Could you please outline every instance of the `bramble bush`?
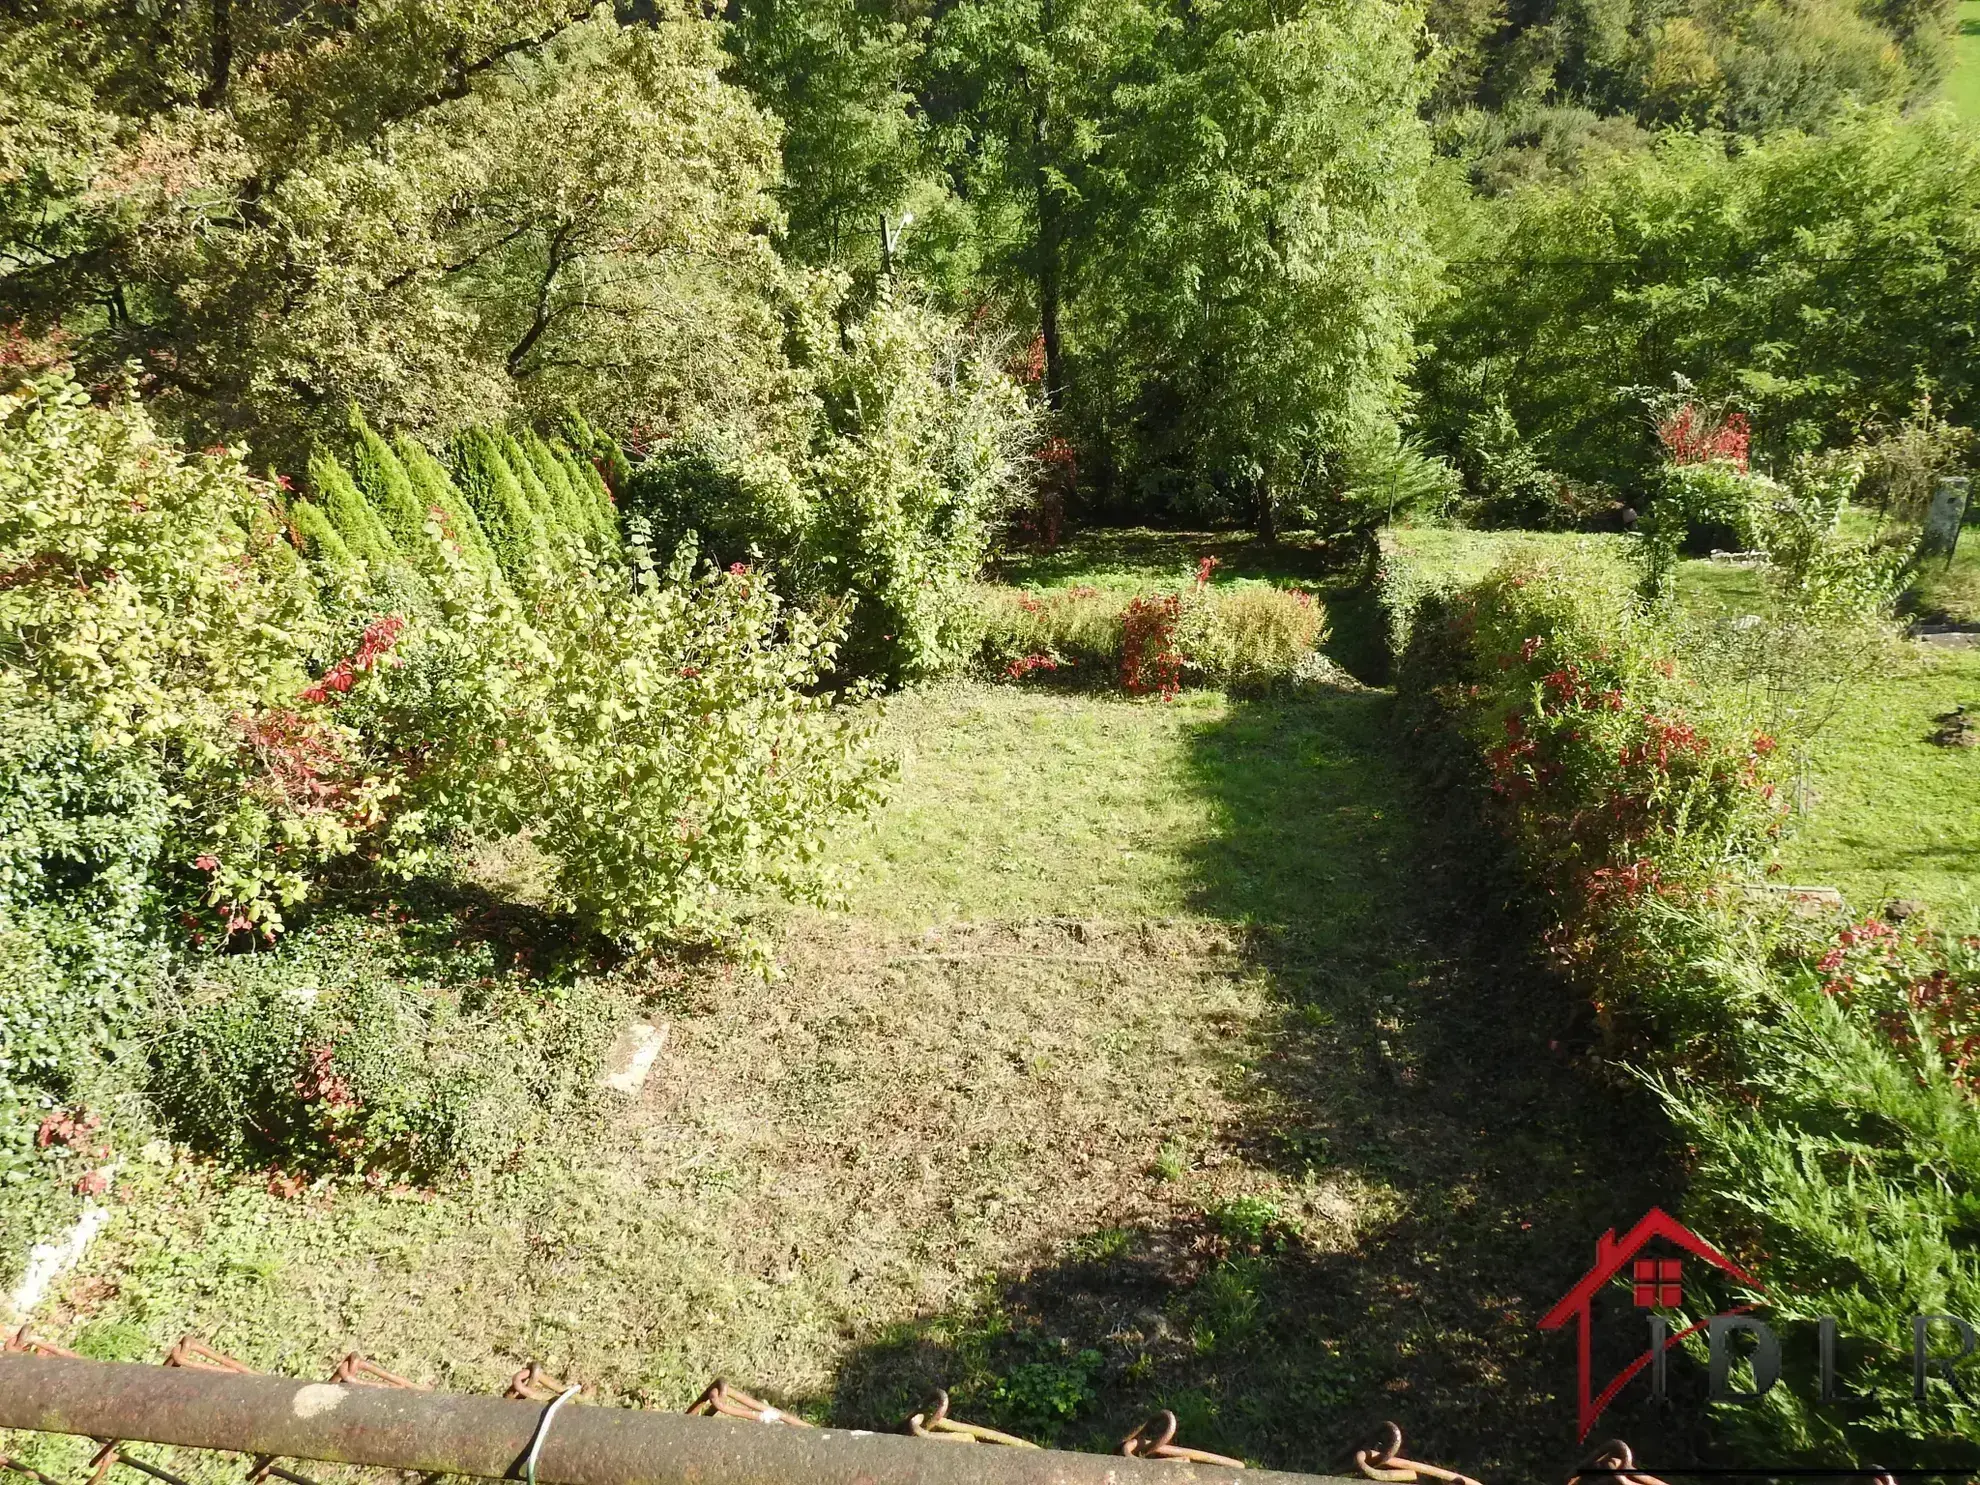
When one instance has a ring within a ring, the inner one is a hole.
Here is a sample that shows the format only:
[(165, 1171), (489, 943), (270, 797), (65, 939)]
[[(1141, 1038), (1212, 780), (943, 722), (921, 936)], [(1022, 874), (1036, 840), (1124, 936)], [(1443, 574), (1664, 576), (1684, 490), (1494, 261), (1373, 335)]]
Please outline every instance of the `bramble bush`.
[(554, 988), (498, 973), (485, 944), (413, 953), (389, 923), (346, 915), (311, 925), (291, 937), (279, 952), (195, 960), (164, 994), (153, 1016), (150, 1091), (175, 1132), (206, 1153), (279, 1171), (276, 1182), (338, 1172), (381, 1179), (431, 1181), (491, 1166), (586, 1105), (600, 1060), (630, 1007), (611, 981), (593, 977)]
[(1756, 886), (1784, 817), (1781, 787), (1788, 756), (1804, 743), (1755, 714), (1756, 694), (1679, 638), (1670, 611), (1633, 602), (1627, 568), (1584, 551), (1550, 563), (1520, 560), (1461, 590), (1440, 589), (1391, 552), (1388, 602), (1414, 610), (1391, 620), (1405, 640), (1398, 685), (1420, 747), (1447, 760), (1446, 778), (1469, 782), (1507, 851), (1564, 979), (1589, 999), (1606, 1058), (1654, 1088), (1689, 1153), (1687, 1212), (1766, 1279), (1765, 1305), (1786, 1346), (1809, 1349), (1816, 1318), (1835, 1315), (1852, 1343), (1845, 1382), (1862, 1399), (1848, 1411), (1821, 1407), (1794, 1385), (1774, 1387), (1761, 1409), (1728, 1409), (1722, 1426), (1759, 1435), (1772, 1448), (1874, 1455), (1904, 1441), (1911, 1453), (1950, 1454), (1980, 1421), (1973, 1407), (1948, 1393), (1916, 1401), (1910, 1383), (1911, 1316), (1975, 1313), (1980, 1293), (1970, 1242), (1980, 1226), (1980, 1115), (1972, 1083), (1980, 1036), (1980, 938), (1912, 921), (1821, 924), (1781, 908), (1782, 898)]

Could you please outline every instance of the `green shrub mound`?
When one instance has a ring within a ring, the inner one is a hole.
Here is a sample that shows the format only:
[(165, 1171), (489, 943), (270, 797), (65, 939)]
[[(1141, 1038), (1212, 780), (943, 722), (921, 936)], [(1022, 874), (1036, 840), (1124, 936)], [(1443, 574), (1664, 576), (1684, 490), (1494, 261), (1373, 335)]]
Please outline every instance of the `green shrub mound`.
[(497, 974), (485, 947), (413, 955), (390, 926), (369, 919), (338, 918), (296, 933), (279, 953), (239, 955), (196, 963), (161, 998), (150, 1029), (150, 1091), (172, 1130), (196, 1148), (236, 1161), (301, 1174), (349, 1173), (426, 1182), (491, 1167), (555, 1125), (582, 1112), (591, 1098), (602, 1057), (629, 1009), (609, 981), (590, 977), (552, 991)]
[(1588, 999), (1601, 1052), (1658, 1092), (1690, 1157), (1686, 1215), (1761, 1275), (1766, 1293), (1715, 1296), (1721, 1303), (1758, 1302), (1788, 1348), (1812, 1355), (1815, 1321), (1833, 1315), (1846, 1337), (1843, 1380), (1857, 1400), (1830, 1408), (1792, 1374), (1755, 1409), (1725, 1408), (1720, 1424), (1775, 1449), (1952, 1458), (1980, 1424), (1974, 1407), (1936, 1383), (1923, 1402), (1912, 1397), (1912, 1316), (1980, 1316), (1980, 1106), (1980, 937), (1912, 919), (1901, 924), (1811, 916), (1765, 883), (1769, 852), (1789, 819), (1782, 800), (1808, 710), (1750, 681), (1753, 650), (1778, 649), (1792, 637), (1765, 625), (1687, 640), (1670, 608), (1637, 603), (1631, 566), (1605, 548), (1586, 546), (1514, 559), (1479, 581), (1441, 583), (1392, 547), (1385, 567), (1405, 712), (1443, 780), (1469, 791), (1504, 846), (1563, 978)]
[(661, 543), (694, 535), (724, 563), (765, 564), (789, 597), (812, 606), (853, 598), (840, 664), (846, 673), (898, 682), (936, 674), (967, 661), (974, 643), (970, 586), (988, 555), (997, 527), (1023, 491), (1036, 412), (1015, 383), (993, 364), (989, 350), (936, 313), (915, 305), (885, 301), (843, 334), (828, 318), (808, 319), (801, 325), (807, 376), (815, 397), (809, 415), (786, 444), (739, 453), (720, 441), (689, 440), (664, 448), (633, 470), (624, 509), (651, 523)]

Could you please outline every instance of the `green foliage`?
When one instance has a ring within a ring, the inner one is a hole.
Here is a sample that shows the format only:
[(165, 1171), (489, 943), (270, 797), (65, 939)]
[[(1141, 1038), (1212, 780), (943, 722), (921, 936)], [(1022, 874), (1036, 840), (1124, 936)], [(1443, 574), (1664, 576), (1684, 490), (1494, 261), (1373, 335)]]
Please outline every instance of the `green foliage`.
[(162, 897), (153, 874), (171, 833), (171, 814), (158, 760), (145, 749), (110, 750), (92, 746), (87, 725), (61, 711), (0, 707), (0, 1183), (42, 1163), (29, 1139), (44, 1110), (89, 1088), (91, 1063), (129, 1037), (156, 958), (148, 942)]
[[(0, 569), (16, 577), (0, 594), (0, 705), (42, 711), (82, 728), (96, 750), (148, 750), (176, 802), (168, 853), (181, 874), (181, 896), (222, 908), (221, 919), (264, 928), (279, 922), (278, 904), (299, 896), (313, 861), (349, 848), (352, 816), (312, 799), (286, 767), (297, 723), (291, 707), (308, 680), (307, 660), (329, 636), (329, 625), (287, 539), (272, 489), (248, 477), (233, 456), (188, 457), (158, 440), (142, 410), (128, 403), (98, 410), (72, 382), (50, 376), (0, 399)], [(192, 891), (190, 867), (201, 856), (227, 864)], [(343, 804), (362, 814), (372, 786), (353, 777)], [(339, 739), (328, 733), (314, 739), (325, 767), (341, 755)]]
[(103, 0), (64, 0), (0, 18), (0, 60), (27, 106), (0, 126), (9, 184), (0, 195), (0, 299), (38, 329), (60, 323), (86, 380), (114, 377), (129, 358), (141, 360), (161, 418), (193, 444), (247, 435), (261, 456), (298, 464), (313, 441), (341, 440), (343, 411), (355, 400), (378, 425), (444, 440), (470, 424), (551, 414), (571, 402), (615, 428), (709, 421), (748, 428), (774, 398), (781, 365), (780, 270), (762, 234), (776, 168), (774, 128), (741, 89), (722, 81), (721, 25), (695, 8), (665, 0), (636, 23), (548, 0), (505, 5), (388, 3), (356, 14), (319, 3), (291, 9), (250, 0), (135, 19)]
[(989, 1389), (990, 1396), (1013, 1425), (1049, 1435), (1076, 1417), (1096, 1400), (1094, 1380), (1105, 1360), (1098, 1350), (1083, 1349), (1066, 1357), (1018, 1364), (999, 1377)]
[(855, 0), (810, 0), (804, 4), (746, 0), (730, 8), (726, 41), (735, 60), (735, 74), (765, 108), (783, 122), (783, 177), (776, 192), (785, 210), (785, 242), (802, 263), (843, 268), (871, 279), (880, 269), (880, 217), (887, 214), (898, 228), (911, 196), (925, 202), (931, 190), (932, 152), (908, 85), (925, 43), (926, 22)]
[(309, 476), (311, 495), (346, 552), (381, 572), (399, 558), (397, 547), (379, 515), (335, 457), (326, 450), (318, 449), (310, 455)]
[(1725, 459), (1665, 465), (1660, 486), (1639, 526), (1636, 553), (1643, 570), (1642, 593), (1652, 601), (1668, 598), (1675, 568), (1688, 543), (1710, 538), (1748, 549), (1759, 539), (1760, 510), (1774, 502), (1779, 489), (1772, 481)]
[(323, 507), (310, 500), (298, 499), (291, 503), (287, 512), (290, 526), (299, 548), (305, 556), (321, 564), (330, 574), (347, 574), (354, 572), (358, 560), (331, 522)]
[(1850, 540), (1844, 533), (1844, 516), (1863, 479), (1864, 461), (1860, 452), (1844, 451), (1822, 456), (1801, 456), (1792, 463), (1784, 487), (1771, 487), (1772, 498), (1755, 506), (1750, 517), (1754, 541), (1768, 554), (1769, 572), (1788, 608), (1805, 614), (1871, 618), (1887, 616), (1898, 594), (1907, 554), (1902, 545)]
[(1207, 491), (1270, 534), (1286, 509), (1330, 510), (1331, 457), (1362, 442), (1395, 411), (1398, 383), (1412, 361), (1411, 326), (1434, 291), (1418, 196), (1430, 149), (1417, 110), (1431, 75), (1416, 51), (1410, 14), (1403, 6), (1311, 0), (1290, 9), (1233, 1), (1203, 13), (1201, 23), (1161, 29), (1141, 78), (1118, 91), (1123, 118), (1110, 122), (1106, 177), (1082, 275), (1096, 304), (1094, 416), (1126, 434), (1109, 453), (1128, 482)]
[(479, 522), (506, 578), (520, 586), (532, 581), (539, 564), (548, 560), (547, 538), (541, 521), (492, 433), (477, 427), (459, 436), (451, 449), (453, 476)]
[(1646, 126), (1717, 127), (1760, 135), (1784, 128), (1820, 128), (1855, 103), (1917, 99), (1936, 84), (1946, 68), (1951, 16), (1946, 0), (1880, 5), (1849, 0), (1797, 0), (1793, 3), (1709, 0), (1577, 0), (1545, 6), (1489, 0), (1436, 0), (1427, 17), (1451, 59), (1439, 100), (1449, 110), (1476, 104), (1515, 112), (1586, 105), (1601, 113), (1626, 115)]
[(986, 664), (1007, 674), (1033, 657), (1044, 657), (1056, 668), (1071, 668), (1083, 675), (1108, 678), (1117, 670), (1121, 653), (1123, 593), (1084, 585), (1035, 593), (986, 584), (975, 591)]
[(502, 572), (494, 550), (471, 506), (444, 467), (429, 451), (405, 435), (394, 441), (394, 449), (408, 473), (417, 497), (428, 518), (437, 510), (447, 538), (453, 542), (469, 566), (482, 577), (499, 581)]
[[(1970, 1232), (1980, 1204), (1980, 1115), (1963, 1072), (1962, 1035), (1941, 1051), (1946, 1010), (1970, 1019), (1975, 989), (1971, 952), (1956, 936), (1894, 930), (1874, 920), (1823, 937), (1735, 922), (1691, 921), (1669, 937), (1696, 995), (1729, 1008), (1723, 1042), (1731, 1065), (1701, 1078), (1682, 1062), (1650, 1079), (1695, 1155), (1691, 1202), (1696, 1219), (1738, 1229), (1763, 1253), (1770, 1322), (1787, 1334), (1812, 1333), (1817, 1318), (1830, 1315), (1855, 1343), (1847, 1383), (1862, 1402), (1841, 1416), (1785, 1384), (1772, 1390), (1760, 1418), (1726, 1420), (1729, 1427), (1804, 1451), (1909, 1449), (1918, 1458), (1958, 1458), (1976, 1423), (1972, 1405), (1940, 1384), (1914, 1400), (1910, 1340), (1914, 1314), (1969, 1314), (1980, 1293), (1970, 1254)], [(1862, 994), (1833, 992), (1838, 970), (1864, 982)]]
[(1502, 398), (1541, 464), (1579, 482), (1610, 484), (1633, 497), (1652, 481), (1660, 455), (1633, 390), (1687, 376), (1707, 403), (1735, 397), (1752, 413), (1758, 463), (1781, 465), (1793, 451), (1852, 442), (1864, 430), (1897, 425), (1929, 388), (1936, 418), (1967, 424), (1975, 417), (1972, 363), (1945, 327), (1972, 322), (1980, 289), (1980, 136), (1940, 112), (1907, 117), (1867, 110), (1848, 114), (1823, 135), (1785, 134), (1732, 150), (1719, 136), (1671, 136), (1654, 151), (1604, 156), (1572, 182), (1517, 193), (1492, 206), (1481, 238), (1465, 243), (1459, 288), (1426, 327), (1436, 350), (1420, 372), (1425, 427), (1436, 447), (1462, 449), (1468, 424)]
[(421, 553), (427, 543), (428, 509), (418, 496), (408, 470), (389, 444), (368, 425), (354, 405), (350, 415), (351, 463), (355, 487), (381, 523), (392, 545), (403, 554)]
[(1263, 1247), (1281, 1224), (1281, 1214), (1276, 1204), (1264, 1197), (1244, 1196), (1224, 1201), (1216, 1205), (1208, 1214), (1221, 1235), (1231, 1243), (1255, 1250)]
[(204, 1151), (240, 1162), (281, 1167), (294, 1174), (350, 1172), (428, 1181), (491, 1166), (587, 1104), (600, 1059), (627, 1008), (598, 979), (551, 991), (497, 975), (485, 948), (413, 955), (385, 924), (358, 919), (333, 919), (294, 935), (279, 952), (197, 961), (161, 997), (150, 1032), (150, 1090), (176, 1133)]
[(1895, 427), (1874, 430), (1862, 450), (1863, 472), (1854, 499), (1899, 519), (1922, 524), (1940, 478), (1959, 473), (1971, 459), (1977, 439), (1972, 429), (1955, 425), (1940, 415), (1927, 393)]
[(797, 450), (737, 456), (707, 445), (668, 450), (639, 465), (626, 495), (627, 510), (649, 519), (668, 540), (695, 533), (726, 563), (766, 561), (788, 593), (806, 603), (854, 598), (841, 666), (852, 674), (907, 680), (952, 669), (971, 649), (969, 585), (988, 555), (994, 528), (1022, 485), (1035, 414), (1015, 384), (993, 365), (986, 347), (933, 310), (888, 298), (841, 335), (827, 320), (810, 322), (808, 356), (817, 402)]
[(1459, 494), (1461, 483), (1458, 472), (1448, 461), (1428, 453), (1417, 438), (1406, 435), (1393, 421), (1381, 421), (1363, 430), (1342, 450), (1342, 481), (1346, 494), (1371, 512), (1380, 511), (1385, 523), (1414, 518), (1438, 518), (1446, 513)]
[(1326, 610), (1310, 593), (1251, 583), (1206, 587), (1186, 599), (1177, 636), (1184, 658), (1185, 673), (1239, 692), (1257, 692), (1304, 678), (1310, 661), (1327, 637)]
[(816, 897), (821, 848), (834, 825), (871, 807), (885, 766), (869, 750), (875, 719), (854, 714), (816, 686), (835, 659), (837, 616), (820, 619), (782, 605), (764, 578), (746, 570), (689, 575), (694, 550), (684, 547), (663, 575), (637, 546), (633, 591), (612, 570), (582, 570), (566, 590), (558, 623), (542, 635), (548, 651), (538, 698), (527, 714), (509, 723), (519, 809), (560, 865), (556, 891), (606, 932), (639, 944), (659, 936), (732, 938), (748, 894), (765, 886)]
[[(834, 657), (838, 616), (786, 611), (762, 577), (711, 572), (693, 579), (690, 547), (667, 573), (573, 537), (554, 573), (530, 550), (528, 614), (446, 537), (446, 481), (414, 459), (437, 499), (412, 541), (392, 545), (363, 493), (326, 451), (311, 469), (328, 511), (301, 501), (288, 512), (314, 561), (299, 561), (275, 495), (226, 454), (190, 459), (159, 440), (133, 405), (97, 408), (68, 380), (50, 376), (0, 400), (0, 749), (0, 935), (13, 945), (0, 1028), (0, 1148), (12, 1170), (31, 1107), (84, 1086), (137, 1007), (152, 939), (270, 943), (335, 860), (357, 853), (400, 873), (430, 867), (456, 832), (529, 829), (558, 860), (560, 893), (594, 927), (636, 944), (663, 937), (737, 940), (741, 909), (768, 887), (816, 895), (815, 863), (827, 830), (871, 803), (882, 768), (866, 746), (873, 725), (817, 686)], [(412, 1170), (470, 1158), (487, 1100), (407, 1073), (425, 1055), (436, 1078), (449, 1066), (430, 1008), (386, 988), (344, 994), (337, 1003), (365, 1028), (347, 1053), (366, 1113), (362, 1128), (320, 1129), (316, 1157), (349, 1149)], [(243, 991), (191, 1017), (167, 1091), (185, 1117), (220, 1144), (249, 1096), (291, 1099), (294, 1018)], [(390, 506), (417, 506), (406, 464), (376, 438), (359, 443), (369, 477)], [(256, 1112), (265, 1136), (294, 1157), (303, 1137), (291, 1112)], [(387, 558), (363, 565), (339, 555), (332, 517)], [(234, 1103), (199, 1114), (196, 1087), (207, 1075)], [(476, 473), (507, 468), (485, 434)]]
[(1642, 946), (1630, 925), (1643, 904), (1686, 899), (1728, 873), (1755, 870), (1783, 828), (1779, 773), (1788, 752), (1781, 737), (1764, 731), (1745, 691), (1687, 665), (1666, 615), (1633, 602), (1626, 567), (1572, 559), (1519, 561), (1448, 597), (1428, 600), (1413, 622), (1399, 680), (1406, 691), (1449, 717), (1487, 787), (1492, 813), (1550, 914), (1550, 941), (1570, 963), (1628, 977)]
[(1561, 478), (1543, 467), (1535, 449), (1520, 436), (1517, 424), (1503, 397), (1472, 414), (1466, 424), (1460, 456), (1474, 497), (1466, 514), (1477, 524), (1488, 527), (1547, 529), (1559, 525)]

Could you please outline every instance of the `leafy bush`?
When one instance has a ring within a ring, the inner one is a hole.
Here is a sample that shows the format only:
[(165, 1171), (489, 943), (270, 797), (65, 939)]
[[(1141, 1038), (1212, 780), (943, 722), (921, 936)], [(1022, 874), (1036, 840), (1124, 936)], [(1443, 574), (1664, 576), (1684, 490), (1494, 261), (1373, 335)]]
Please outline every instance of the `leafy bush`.
[(1767, 553), (1771, 575), (1786, 605), (1805, 614), (1875, 617), (1887, 614), (1896, 598), (1907, 553), (1901, 544), (1853, 541), (1843, 536), (1843, 518), (1865, 472), (1862, 455), (1852, 450), (1823, 455), (1796, 458), (1783, 487), (1770, 487), (1771, 500), (1757, 504), (1750, 513), (1753, 540)]
[(64, 724), (60, 713), (0, 710), (0, 1180), (33, 1162), (28, 1130), (54, 1101), (75, 1097), (93, 1059), (128, 1036), (142, 1003), (154, 954), (148, 945), (160, 895), (152, 875), (171, 826), (170, 804), (155, 761), (139, 750), (95, 750), (85, 728)]
[(740, 566), (693, 575), (694, 549), (684, 547), (664, 573), (636, 540), (632, 588), (614, 571), (580, 569), (566, 585), (557, 621), (540, 632), (546, 654), (528, 711), (504, 720), (516, 809), (560, 863), (556, 889), (604, 931), (633, 944), (667, 936), (728, 938), (740, 904), (765, 887), (808, 898), (816, 895), (815, 866), (833, 827), (872, 806), (887, 765), (870, 749), (878, 715), (854, 712), (818, 684), (833, 663), (842, 626), (837, 614), (815, 616), (783, 605), (764, 576)]
[(1462, 247), (1462, 288), (1431, 311), (1417, 383), (1431, 446), (1454, 453), (1464, 446), (1469, 425), (1502, 398), (1542, 465), (1572, 479), (1634, 493), (1653, 477), (1662, 453), (1642, 422), (1635, 389), (1689, 376), (1706, 402), (1738, 396), (1764, 434), (1767, 457), (1852, 441), (1862, 428), (1896, 426), (1914, 405), (1922, 382), (1935, 388), (1934, 418), (1972, 424), (1979, 388), (1964, 341), (1943, 328), (1972, 323), (1980, 300), (1980, 133), (1945, 112), (1849, 111), (1822, 134), (1783, 133), (1735, 148), (1715, 134), (1671, 134), (1653, 150), (1596, 151), (1571, 180), (1509, 194), (1478, 213)]
[[(97, 409), (74, 383), (52, 374), (0, 398), (0, 709), (35, 712), (77, 727), (105, 769), (149, 768), (174, 801), (168, 826), (146, 846), (158, 866), (170, 861), (179, 902), (206, 900), (231, 927), (273, 927), (281, 904), (301, 896), (314, 863), (347, 850), (376, 790), (363, 778), (345, 777), (335, 804), (304, 795), (294, 778), (295, 698), (308, 683), (308, 659), (332, 630), (286, 532), (273, 487), (250, 478), (233, 455), (188, 457), (157, 439), (143, 411), (129, 402)], [(225, 856), (226, 878), (198, 891), (192, 865)], [(337, 753), (334, 738), (317, 739), (326, 760)]]
[(1546, 529), (1559, 524), (1554, 515), (1561, 478), (1545, 468), (1531, 445), (1521, 437), (1514, 417), (1502, 398), (1468, 419), (1459, 455), (1473, 495), (1465, 516), (1473, 523), (1485, 527)]
[(735, 455), (711, 444), (665, 449), (633, 470), (627, 510), (650, 520), (663, 542), (696, 534), (723, 563), (763, 561), (791, 597), (808, 605), (854, 597), (841, 665), (850, 674), (898, 680), (940, 672), (968, 659), (972, 637), (969, 586), (988, 554), (993, 531), (1022, 492), (1035, 415), (1018, 386), (995, 365), (987, 347), (928, 309), (888, 299), (841, 334), (829, 315), (806, 320), (803, 339), (815, 402), (800, 448)]
[(595, 977), (555, 991), (498, 976), (485, 949), (412, 956), (387, 924), (344, 917), (292, 935), (279, 952), (238, 955), (195, 963), (160, 1000), (151, 1041), (151, 1091), (176, 1133), (201, 1149), (233, 1160), (280, 1167), (292, 1174), (343, 1172), (426, 1181), (492, 1165), (586, 1103), (602, 1055), (627, 1010), (617, 992)]

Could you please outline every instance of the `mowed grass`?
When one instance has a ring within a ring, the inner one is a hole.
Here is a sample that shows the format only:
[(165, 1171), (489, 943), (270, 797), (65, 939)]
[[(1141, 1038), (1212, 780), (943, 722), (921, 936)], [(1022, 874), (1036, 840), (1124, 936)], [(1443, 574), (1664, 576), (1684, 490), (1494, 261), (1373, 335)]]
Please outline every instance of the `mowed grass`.
[[(1980, 623), (1980, 526), (1970, 525), (1965, 528), (1950, 560), (1939, 559), (1926, 562), (1917, 575), (1916, 586), (1920, 617), (1963, 623)], [(1980, 78), (1980, 63), (1973, 68), (1975, 78)]]
[(1869, 910), (1892, 898), (1923, 900), (1953, 914), (1980, 907), (1980, 749), (1943, 747), (1930, 742), (1937, 717), (1962, 704), (1980, 716), (1980, 650), (1935, 651), (1909, 644), (1851, 689), (1818, 738), (1808, 781), (1813, 792), (1806, 813), (1782, 853), (1783, 870), (1797, 883), (1838, 886), (1855, 907)]
[(1953, 66), (1945, 86), (1945, 96), (1960, 116), (1968, 120), (1980, 120), (1980, 0), (1960, 0), (1956, 13), (1956, 31)]
[(1237, 702), (1216, 691), (1189, 691), (1170, 702), (961, 683), (928, 690), (895, 703), (889, 736), (901, 759), (901, 785), (848, 862), (852, 910), (867, 919), (915, 928), (957, 921), (1062, 917), (1116, 921), (1197, 917), (1235, 924), (1280, 926), (1355, 919), (1368, 912), (1366, 860), (1385, 861), (1394, 854), (1399, 764), (1387, 755), (1385, 695), (1347, 692), (1317, 704)]
[[(705, 960), (643, 968), (636, 987), (670, 1036), (648, 1088), (462, 1188), (391, 1194), (332, 1184), (283, 1201), (259, 1177), (198, 1164), (160, 1144), (122, 1174), (117, 1218), (40, 1319), (51, 1337), (99, 1357), (152, 1358), (188, 1330), (264, 1369), (311, 1376), (353, 1348), (422, 1383), (490, 1393), (529, 1359), (593, 1384), (596, 1402), (679, 1408), (719, 1374), (822, 1422), (888, 1428), (944, 1385), (961, 1415), (1062, 1444), (1104, 1451), (1157, 1406), (1178, 1412), (1186, 1441), (1280, 1467), (1338, 1471), (1396, 1415), (1424, 1454), (1487, 1476), (1558, 1477), (1579, 1457), (1564, 1387), (1571, 1351), (1532, 1323), (1580, 1271), (1592, 1235), (1673, 1196), (1637, 1095), (1587, 1086), (1570, 1061), (1574, 1011), (1506, 951), (1514, 930), (1452, 910), (1471, 887), (1425, 832), (1383, 693), (1355, 690), (1271, 704), (1197, 693), (1166, 703), (958, 684), (896, 697), (888, 726), (905, 759), (897, 794), (869, 833), (845, 842), (850, 912), (788, 916), (769, 982)], [(71, 1470), (81, 1446), (41, 1444), (35, 1459)], [(217, 1479), (217, 1467), (165, 1452), (167, 1465)]]

